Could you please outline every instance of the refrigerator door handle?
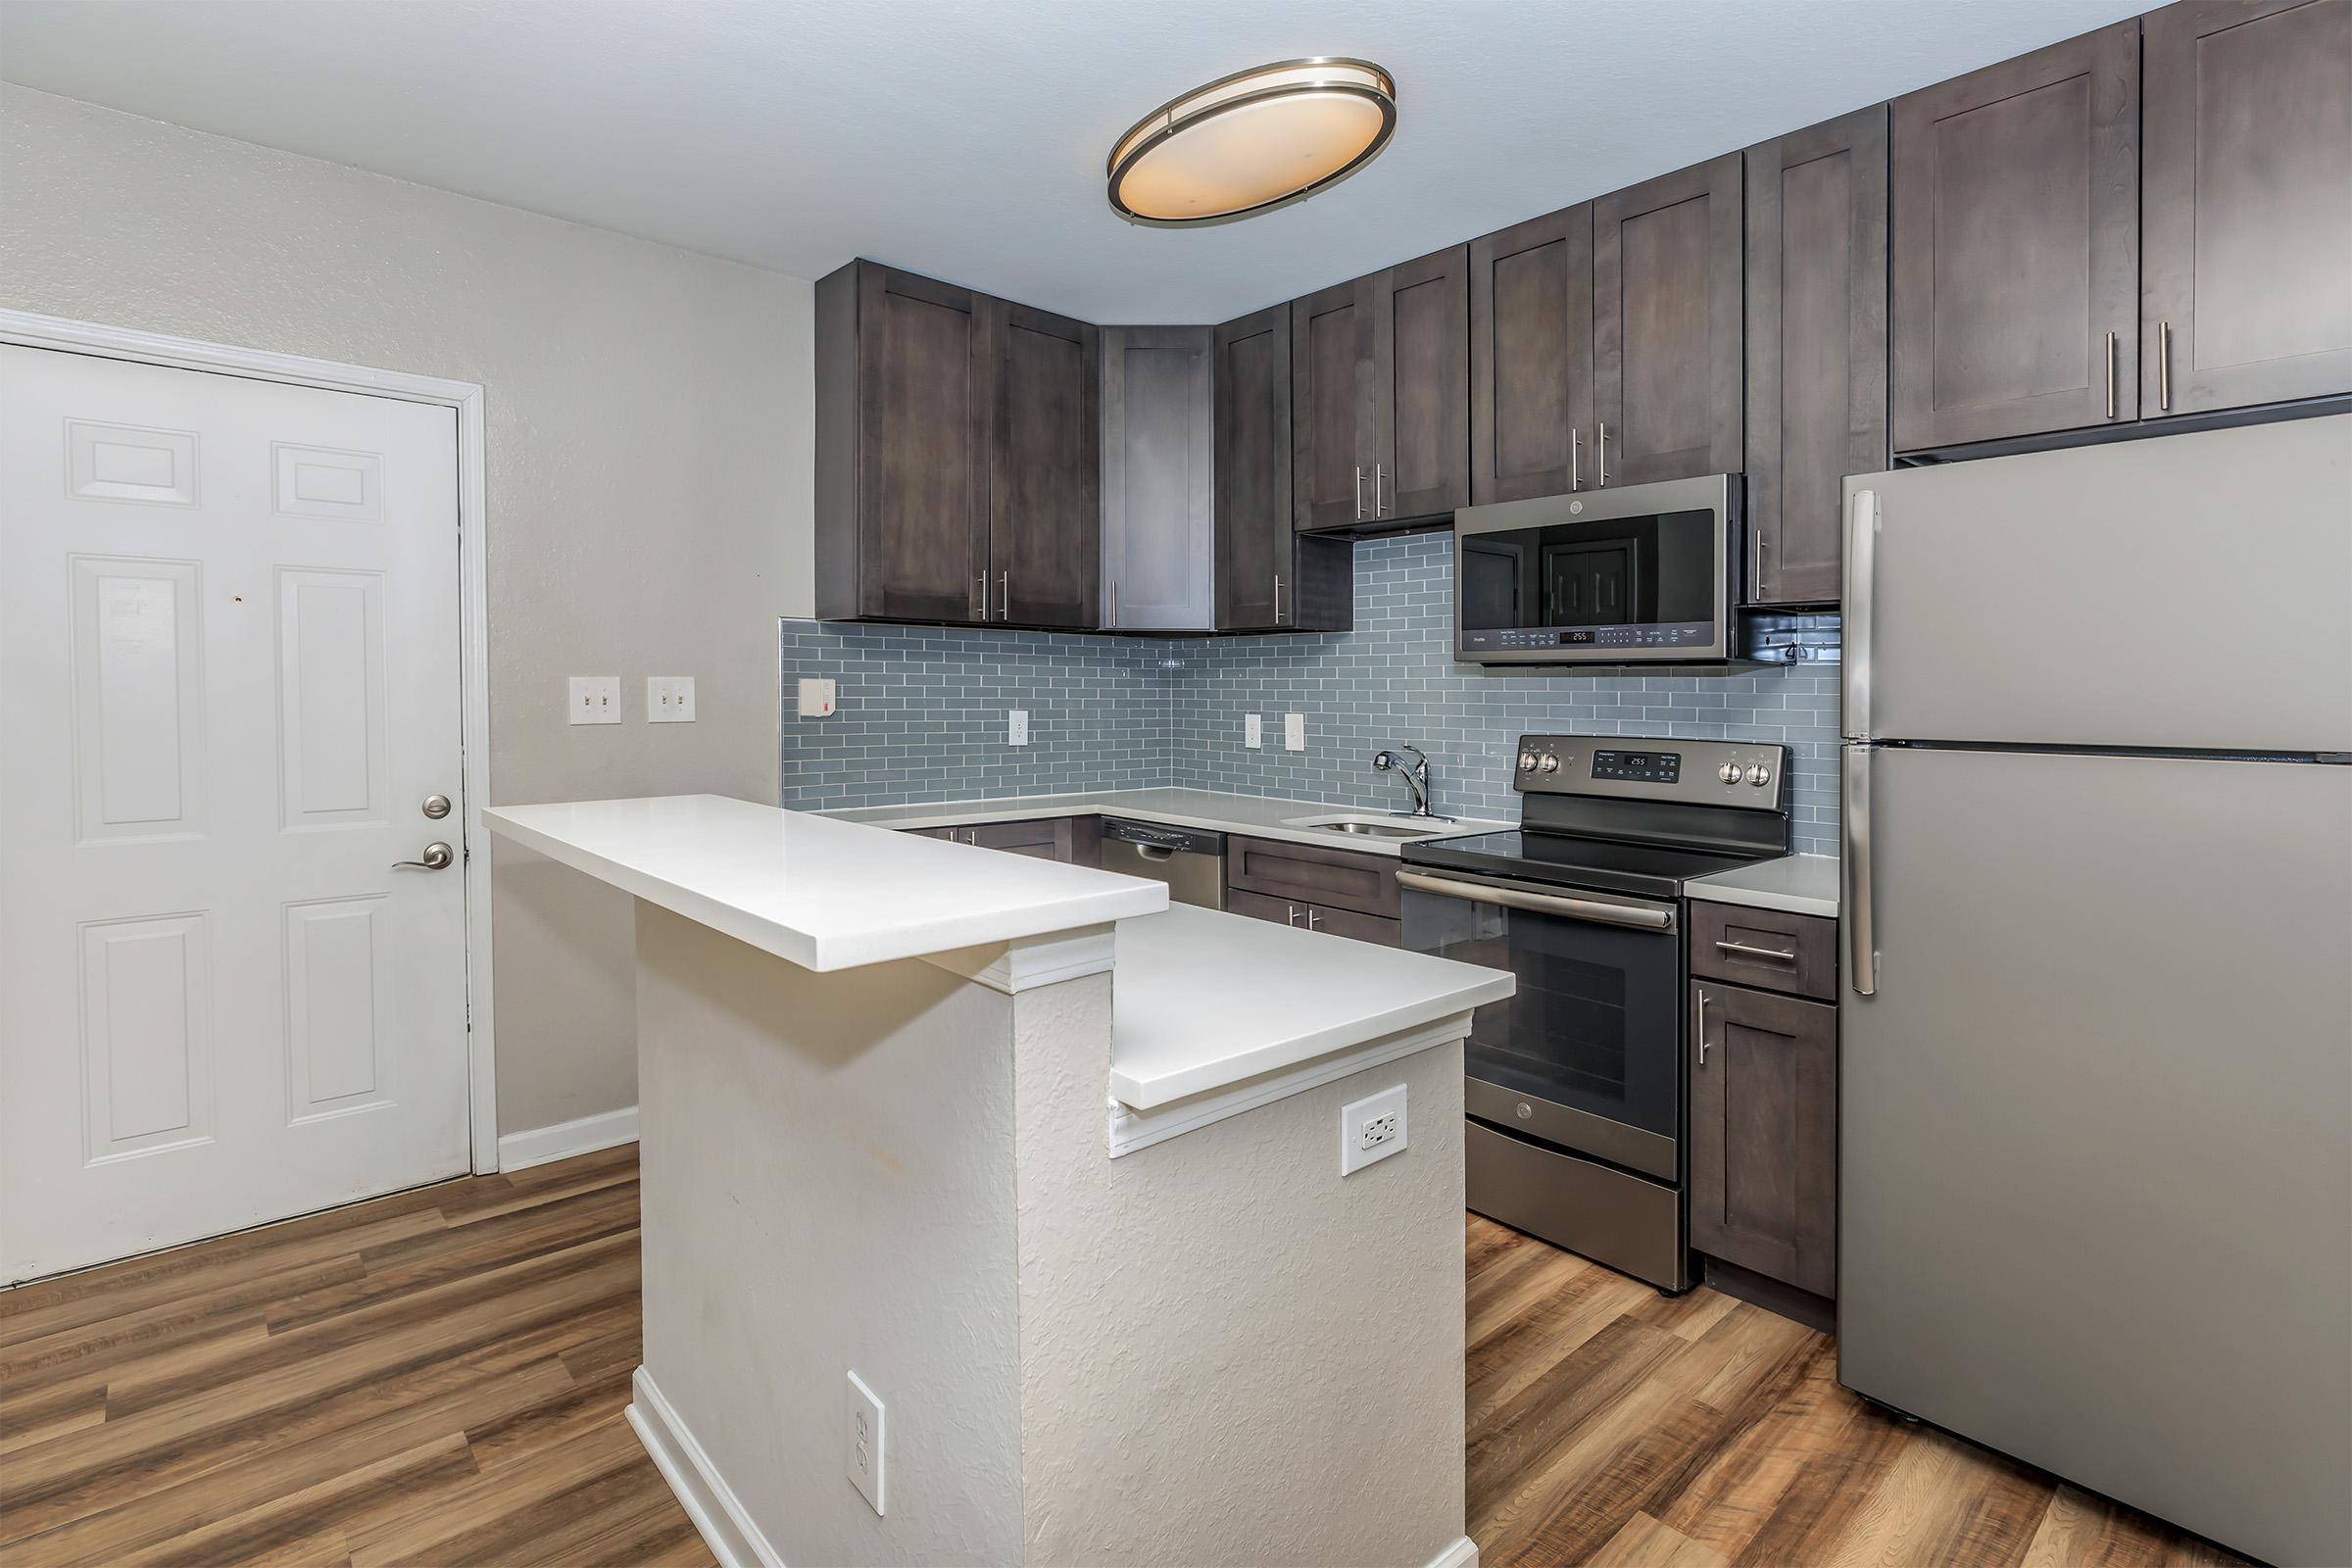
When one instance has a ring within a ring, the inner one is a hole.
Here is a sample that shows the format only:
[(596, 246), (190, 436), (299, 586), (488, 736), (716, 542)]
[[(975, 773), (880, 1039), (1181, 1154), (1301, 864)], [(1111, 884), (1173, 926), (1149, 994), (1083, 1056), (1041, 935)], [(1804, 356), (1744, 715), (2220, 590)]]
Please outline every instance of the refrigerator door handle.
[(1848, 744), (1842, 748), (1843, 793), (1841, 815), (1843, 841), (1841, 860), (1843, 883), (1841, 907), (1847, 949), (1845, 969), (1854, 994), (1866, 997), (1876, 995), (1876, 951), (1873, 900), (1871, 801), (1870, 796), (1872, 749), (1865, 745)]
[(1843, 606), (1843, 667), (1845, 686), (1842, 708), (1842, 733), (1849, 739), (1871, 739), (1871, 662), (1876, 540), (1880, 525), (1880, 500), (1877, 491), (1860, 487), (1851, 496), (1844, 562)]

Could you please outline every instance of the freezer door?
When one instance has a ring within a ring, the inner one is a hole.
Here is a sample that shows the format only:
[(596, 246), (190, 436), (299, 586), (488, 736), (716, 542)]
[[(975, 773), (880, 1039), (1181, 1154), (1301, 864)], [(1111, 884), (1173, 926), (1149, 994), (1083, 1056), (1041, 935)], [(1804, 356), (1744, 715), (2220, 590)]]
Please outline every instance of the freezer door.
[(2293, 420), (1848, 478), (1846, 732), (1877, 738), (2115, 747), (2319, 752), (2352, 750), (2352, 415)]
[(1839, 1376), (1848, 1387), (2270, 1562), (2352, 1563), (2352, 765), (1873, 749), (1869, 756), (1877, 994), (1844, 994), (1841, 1017)]

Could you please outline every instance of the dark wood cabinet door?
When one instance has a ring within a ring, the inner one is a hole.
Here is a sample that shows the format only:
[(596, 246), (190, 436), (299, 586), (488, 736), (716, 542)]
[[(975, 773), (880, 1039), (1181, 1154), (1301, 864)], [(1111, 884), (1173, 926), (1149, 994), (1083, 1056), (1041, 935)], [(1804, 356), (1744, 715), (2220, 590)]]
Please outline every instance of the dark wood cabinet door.
[(1835, 1296), (1837, 1187), (1837, 1009), (1828, 1005), (1700, 980), (1691, 984), (1690, 1242), (1694, 1249), (1823, 1297)]
[(829, 276), (818, 288), (817, 574), (822, 615), (957, 622), (982, 619), (980, 578), (987, 570), (992, 386), (983, 295), (860, 260)]
[(1913, 451), (2131, 420), (2138, 411), (2140, 23), (2135, 19), (1908, 95), (1892, 105), (1892, 419), (1895, 450)]
[(2144, 17), (2143, 97), (2140, 413), (2149, 417), (2352, 392), (2352, 0), (2184, 0)]
[(1098, 329), (1092, 325), (1026, 306), (991, 300), (986, 302), (995, 373), (990, 530), (996, 619), (1012, 624), (1092, 629), (1096, 624), (1100, 578), (1100, 439)]
[(1372, 518), (1370, 489), (1376, 461), (1374, 296), (1375, 276), (1332, 286), (1291, 302), (1292, 345), (1291, 360), (1293, 513), (1295, 526), (1301, 530), (1348, 526)]
[(1592, 471), (1594, 483), (1639, 483), (1738, 470), (1742, 460), (1741, 158), (1736, 152), (1597, 199), (1592, 202), (1595, 415)]
[(1102, 327), (1102, 545), (1105, 628), (1139, 630), (1208, 630), (1214, 628), (1212, 327)]
[(1468, 465), (1468, 247), (1454, 246), (1382, 271), (1375, 279), (1373, 305), (1375, 450), (1371, 496), (1373, 518), (1384, 521), (1447, 514), (1470, 503)]
[(1213, 473), (1217, 627), (1224, 630), (1269, 630), (1278, 627), (1279, 596), (1288, 597), (1293, 558), (1292, 322), (1290, 306), (1284, 303), (1220, 325), (1215, 329), (1213, 373), (1214, 440)]
[(1228, 887), (1299, 903), (1392, 919), (1400, 918), (1400, 889), (1395, 877), (1399, 863), (1396, 858), (1315, 846), (1228, 835), (1225, 876)]
[(1582, 204), (1479, 238), (1469, 246), (1471, 438), (1471, 501), (1479, 505), (1567, 493), (1588, 483), (1584, 458), (1593, 430), (1592, 343), (1592, 298), (1591, 208)]
[(1884, 104), (1749, 148), (1746, 153), (1746, 413), (1745, 462), (1750, 534), (1746, 599), (1751, 604), (1815, 604), (1838, 600), (1841, 591), (1842, 481), (1849, 474), (1879, 472), (1890, 464), (1887, 422), (1887, 113)]

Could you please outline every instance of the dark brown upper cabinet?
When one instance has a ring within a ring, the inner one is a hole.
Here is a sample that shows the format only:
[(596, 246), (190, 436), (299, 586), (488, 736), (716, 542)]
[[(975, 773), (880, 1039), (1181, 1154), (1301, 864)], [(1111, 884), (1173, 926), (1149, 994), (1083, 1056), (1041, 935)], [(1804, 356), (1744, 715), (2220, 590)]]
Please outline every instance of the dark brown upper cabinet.
[(1348, 630), (1352, 614), (1352, 546), (1344, 539), (1302, 535), (1294, 527), (1293, 354), (1295, 339), (1292, 306), (1284, 303), (1215, 327), (1212, 360), (1215, 623), (1219, 631)]
[(1384, 270), (1372, 279), (1374, 456), (1371, 495), (1373, 519), (1383, 522), (1445, 515), (1469, 503), (1468, 247), (1457, 245)]
[(990, 301), (991, 357), (995, 372), (990, 535), (996, 619), (1017, 625), (1092, 629), (1098, 624), (1100, 508), (1100, 437), (1098, 329), (1093, 325), (1017, 304)]
[(2352, 0), (2185, 0), (2144, 17), (2142, 208), (2138, 377), (2140, 414), (2152, 417), (2352, 392)]
[(1109, 326), (1101, 328), (1102, 431), (1102, 540), (1105, 628), (1125, 630), (1208, 630), (1214, 627), (1213, 372), (1214, 329), (1207, 326)]
[(1892, 419), (1895, 450), (1913, 451), (2132, 420), (2138, 414), (2140, 24), (2135, 19), (1911, 94), (1892, 105)]
[(821, 617), (1091, 628), (1096, 622), (1100, 473), (1096, 327), (861, 260), (838, 270), (816, 284), (815, 604)]
[(1582, 204), (1478, 238), (1469, 246), (1471, 501), (1479, 505), (1568, 493), (1593, 481), (1587, 464), (1594, 429), (1592, 352), (1592, 293), (1591, 207)]
[(1291, 302), (1291, 421), (1295, 525), (1300, 530), (1345, 527), (1372, 519), (1370, 490), (1376, 464), (1374, 277), (1364, 277), (1329, 287)]
[(1690, 1071), (1690, 1245), (1699, 1250), (1826, 1298), (1836, 1294), (1838, 1011), (1833, 1005), (1698, 980), (1691, 985), (1693, 1045)]
[(1841, 592), (1842, 482), (1848, 474), (1877, 472), (1890, 464), (1887, 418), (1887, 111), (1881, 105), (1749, 148), (1746, 153), (1746, 432), (1745, 459), (1750, 535), (1746, 600), (1759, 605), (1820, 604), (1838, 600)]
[(838, 270), (815, 285), (815, 574), (817, 613), (823, 617), (965, 622), (982, 620), (983, 579), (990, 569), (989, 485), (993, 381), (985, 296), (860, 260)]
[(1738, 470), (1742, 460), (1741, 156), (1736, 152), (1596, 199), (1591, 204), (1592, 227), (1594, 424), (1592, 472), (1594, 484), (1640, 483)]

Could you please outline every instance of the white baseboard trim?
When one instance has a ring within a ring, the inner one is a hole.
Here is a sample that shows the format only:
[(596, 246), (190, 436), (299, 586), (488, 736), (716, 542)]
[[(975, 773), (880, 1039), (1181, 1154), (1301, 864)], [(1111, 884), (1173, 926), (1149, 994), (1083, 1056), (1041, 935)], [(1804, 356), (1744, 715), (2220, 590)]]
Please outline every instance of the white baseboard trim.
[(1480, 1550), (1474, 1542), (1464, 1536), (1432, 1559), (1426, 1568), (1480, 1568)]
[(639, 1107), (632, 1105), (620, 1109), (543, 1127), (503, 1135), (498, 1139), (499, 1170), (512, 1171), (638, 1141)]
[(646, 1450), (722, 1568), (785, 1568), (782, 1560), (750, 1517), (685, 1425), (659, 1391), (645, 1366), (639, 1365), (632, 1378), (633, 1399), (625, 1413)]

